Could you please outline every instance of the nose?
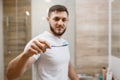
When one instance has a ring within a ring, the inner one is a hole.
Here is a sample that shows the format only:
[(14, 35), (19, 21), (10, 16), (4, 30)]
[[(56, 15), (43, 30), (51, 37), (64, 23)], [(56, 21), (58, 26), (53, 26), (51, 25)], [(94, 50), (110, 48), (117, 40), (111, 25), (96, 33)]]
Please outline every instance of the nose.
[(59, 25), (63, 25), (65, 23), (60, 19), (58, 22)]

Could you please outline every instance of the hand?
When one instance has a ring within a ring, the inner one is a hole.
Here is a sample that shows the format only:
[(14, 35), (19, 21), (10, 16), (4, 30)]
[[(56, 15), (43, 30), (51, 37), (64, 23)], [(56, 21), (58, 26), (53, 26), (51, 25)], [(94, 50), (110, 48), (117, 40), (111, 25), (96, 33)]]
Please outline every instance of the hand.
[(46, 50), (46, 48), (51, 48), (50, 44), (44, 40), (38, 39), (34, 40), (30, 43), (29, 47), (23, 52), (29, 56), (34, 56), (32, 55), (37, 54), (43, 52), (43, 54)]

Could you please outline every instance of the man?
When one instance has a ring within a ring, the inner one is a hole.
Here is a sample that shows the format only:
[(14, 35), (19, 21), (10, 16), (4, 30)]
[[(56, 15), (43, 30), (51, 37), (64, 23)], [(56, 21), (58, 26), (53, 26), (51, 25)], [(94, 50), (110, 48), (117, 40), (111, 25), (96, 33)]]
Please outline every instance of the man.
[(49, 24), (50, 28), (49, 31), (45, 31), (44, 33), (39, 35), (30, 41), (25, 48), (23, 52), (11, 61), (8, 66), (7, 76), (8, 80), (12, 80), (22, 75), (27, 69), (33, 65), (33, 80), (68, 80), (69, 78), (72, 80), (79, 80), (72, 65), (71, 66), (70, 59), (68, 46), (68, 42), (61, 38), (61, 37), (64, 33), (66, 31), (66, 27), (68, 22), (68, 18), (69, 14), (66, 8), (62, 5), (53, 5), (49, 10), (47, 20)]

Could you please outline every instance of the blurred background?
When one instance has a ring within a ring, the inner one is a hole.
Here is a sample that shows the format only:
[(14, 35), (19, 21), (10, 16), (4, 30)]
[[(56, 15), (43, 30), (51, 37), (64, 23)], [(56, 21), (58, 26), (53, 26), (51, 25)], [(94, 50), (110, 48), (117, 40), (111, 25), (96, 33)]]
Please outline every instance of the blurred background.
[[(70, 19), (67, 29), (67, 31), (63, 37), (70, 43), (71, 60), (73, 65), (74, 65), (77, 72), (78, 76), (84, 78), (84, 80), (93, 80), (93, 77), (98, 77), (98, 75), (102, 74), (102, 67), (108, 67), (108, 55), (109, 57), (108, 48), (108, 31), (109, 27), (108, 22), (109, 18), (108, 17), (109, 11), (108, 0), (0, 0), (0, 52), (0, 79), (3, 80), (7, 80), (6, 77), (6, 69), (9, 62), (11, 60), (22, 52), (24, 48), (28, 41), (37, 35), (48, 29), (49, 29), (49, 25), (46, 20), (47, 14), (49, 7), (55, 4), (61, 4), (66, 6), (67, 7), (70, 14), (69, 17), (69, 21)], [(118, 77), (120, 73), (120, 69), (118, 68), (120, 65), (120, 27), (119, 29), (120, 21), (120, 0), (115, 0), (111, 3), (112, 5), (112, 25), (112, 33), (111, 37), (112, 43), (111, 52), (112, 50), (112, 70), (116, 79), (120, 79), (120, 77)], [(30, 68), (23, 76), (16, 80), (32, 80), (32, 71)], [(95, 80), (100, 80), (96, 78)]]

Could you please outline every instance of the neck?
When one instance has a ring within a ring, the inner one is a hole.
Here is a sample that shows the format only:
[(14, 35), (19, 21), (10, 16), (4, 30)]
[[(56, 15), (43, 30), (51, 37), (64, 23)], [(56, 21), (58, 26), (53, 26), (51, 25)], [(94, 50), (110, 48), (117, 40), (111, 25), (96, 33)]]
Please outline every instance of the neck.
[(50, 33), (55, 36), (59, 38), (61, 38), (61, 36), (58, 36), (54, 34), (50, 29), (49, 31)]

